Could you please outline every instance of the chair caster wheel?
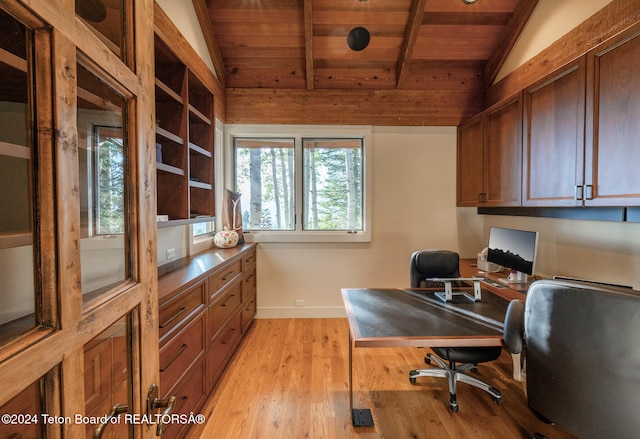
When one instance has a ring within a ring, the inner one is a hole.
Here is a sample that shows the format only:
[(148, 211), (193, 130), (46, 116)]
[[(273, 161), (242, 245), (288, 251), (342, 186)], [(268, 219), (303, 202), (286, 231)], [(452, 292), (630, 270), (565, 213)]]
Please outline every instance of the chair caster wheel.
[(430, 365), (431, 363), (431, 359), (427, 356), (425, 356), (424, 361), (426, 364)]
[(455, 405), (456, 406), (450, 406), (450, 407), (452, 411), (457, 413), (459, 409), (459, 406)]
[(410, 377), (409, 380), (412, 383), (410, 384), (415, 384), (416, 382), (416, 378), (412, 377)]

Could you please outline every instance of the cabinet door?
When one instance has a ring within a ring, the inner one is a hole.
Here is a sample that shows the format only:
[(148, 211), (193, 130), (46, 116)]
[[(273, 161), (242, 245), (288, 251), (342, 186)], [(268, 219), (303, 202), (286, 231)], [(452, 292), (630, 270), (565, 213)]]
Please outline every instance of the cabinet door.
[(636, 30), (635, 34), (621, 36), (603, 48), (588, 53), (588, 75), (586, 148), (585, 205), (614, 206), (640, 206), (640, 180), (637, 176), (640, 153), (640, 33)]
[(525, 90), (524, 107), (523, 200), (523, 206), (577, 206), (582, 204), (580, 194), (583, 183), (583, 176), (585, 100), (585, 57)]
[(488, 111), (486, 117), (484, 168), (484, 184), (486, 195), (485, 206), (519, 206), (521, 198), (522, 134), (522, 104), (521, 93), (515, 98), (500, 104)]
[(457, 148), (457, 206), (476, 206), (481, 205), (483, 194), (484, 196), (483, 181), (484, 143), (484, 127), (483, 118), (480, 116), (474, 118), (458, 129)]

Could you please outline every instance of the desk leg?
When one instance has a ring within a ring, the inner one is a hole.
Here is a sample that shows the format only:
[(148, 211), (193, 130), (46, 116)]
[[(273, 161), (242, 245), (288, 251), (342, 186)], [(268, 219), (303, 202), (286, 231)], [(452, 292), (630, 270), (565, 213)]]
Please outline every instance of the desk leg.
[(353, 406), (354, 402), (353, 393), (353, 342), (351, 332), (349, 332), (349, 391), (350, 407), (352, 415), (352, 425), (356, 427), (369, 426), (374, 426), (372, 415), (370, 409), (354, 409)]

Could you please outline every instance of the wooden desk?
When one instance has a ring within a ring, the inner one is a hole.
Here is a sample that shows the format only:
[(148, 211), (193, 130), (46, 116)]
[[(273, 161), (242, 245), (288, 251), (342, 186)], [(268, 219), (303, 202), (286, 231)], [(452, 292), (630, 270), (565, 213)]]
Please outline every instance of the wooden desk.
[(434, 296), (434, 291), (427, 289), (342, 289), (342, 295), (347, 313), (349, 325), (349, 384), (350, 406), (352, 413), (352, 422), (354, 426), (373, 426), (373, 421), (370, 409), (353, 409), (353, 347), (404, 347), (469, 346), (502, 346), (504, 316), (509, 301), (497, 296), (486, 290), (482, 292), (482, 300), (474, 303), (468, 302), (457, 304), (444, 302)]
[[(508, 300), (525, 300), (527, 290), (531, 283), (523, 284), (511, 283), (505, 286), (497, 287), (484, 283), (481, 286), (495, 294)], [(478, 270), (476, 259), (460, 259), (459, 268), (461, 277), (485, 277), (497, 282), (498, 278), (504, 278), (508, 276), (509, 272), (507, 269), (496, 273), (491, 273)]]

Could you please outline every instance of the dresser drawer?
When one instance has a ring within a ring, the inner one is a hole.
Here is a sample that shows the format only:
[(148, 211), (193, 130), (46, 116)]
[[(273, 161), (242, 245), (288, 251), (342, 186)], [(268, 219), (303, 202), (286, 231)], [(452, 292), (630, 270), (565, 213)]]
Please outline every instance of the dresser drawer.
[(204, 349), (204, 333), (205, 329), (204, 324), (204, 314), (202, 314), (170, 340), (160, 349), (160, 378), (163, 389), (167, 389), (172, 388), (182, 375), (194, 362)]
[(243, 310), (243, 333), (246, 333), (247, 329), (249, 328), (255, 317), (257, 312), (257, 306), (256, 295), (255, 293), (244, 303)]
[(209, 307), (209, 328), (211, 328), (211, 338), (213, 340), (224, 324), (241, 306), (242, 302), (241, 297), (241, 284), (238, 280), (228, 288), (224, 290), (219, 297), (216, 297), (216, 301)]
[(209, 350), (209, 384), (210, 388), (214, 386), (224, 367), (240, 341), (242, 337), (242, 312), (238, 312), (219, 334), (215, 339)]
[(174, 296), (165, 302), (161, 303), (159, 307), (159, 332), (160, 344), (162, 345), (166, 338), (184, 325), (193, 316), (205, 308), (205, 282), (202, 281)]
[[(194, 367), (177, 385), (171, 393), (167, 392), (162, 398), (167, 398), (171, 396), (176, 396), (176, 404), (171, 415), (187, 415), (199, 413), (202, 404), (206, 396), (205, 388), (205, 380), (206, 374), (204, 356), (194, 366)], [(188, 429), (192, 427), (193, 424), (176, 422), (169, 425), (162, 437), (163, 439), (185, 437)]]
[(248, 297), (255, 292), (257, 283), (256, 272), (255, 266), (251, 271), (245, 272), (243, 278), (242, 283), (242, 287), (243, 299)]
[(246, 254), (242, 257), (242, 271), (245, 273), (255, 268), (256, 264), (256, 251), (255, 249), (250, 252)]
[(209, 289), (208, 289), (210, 301), (215, 300), (215, 295), (225, 286), (237, 278), (242, 275), (241, 266), (241, 259), (237, 259), (236, 261), (226, 265), (217, 272), (209, 277)]

